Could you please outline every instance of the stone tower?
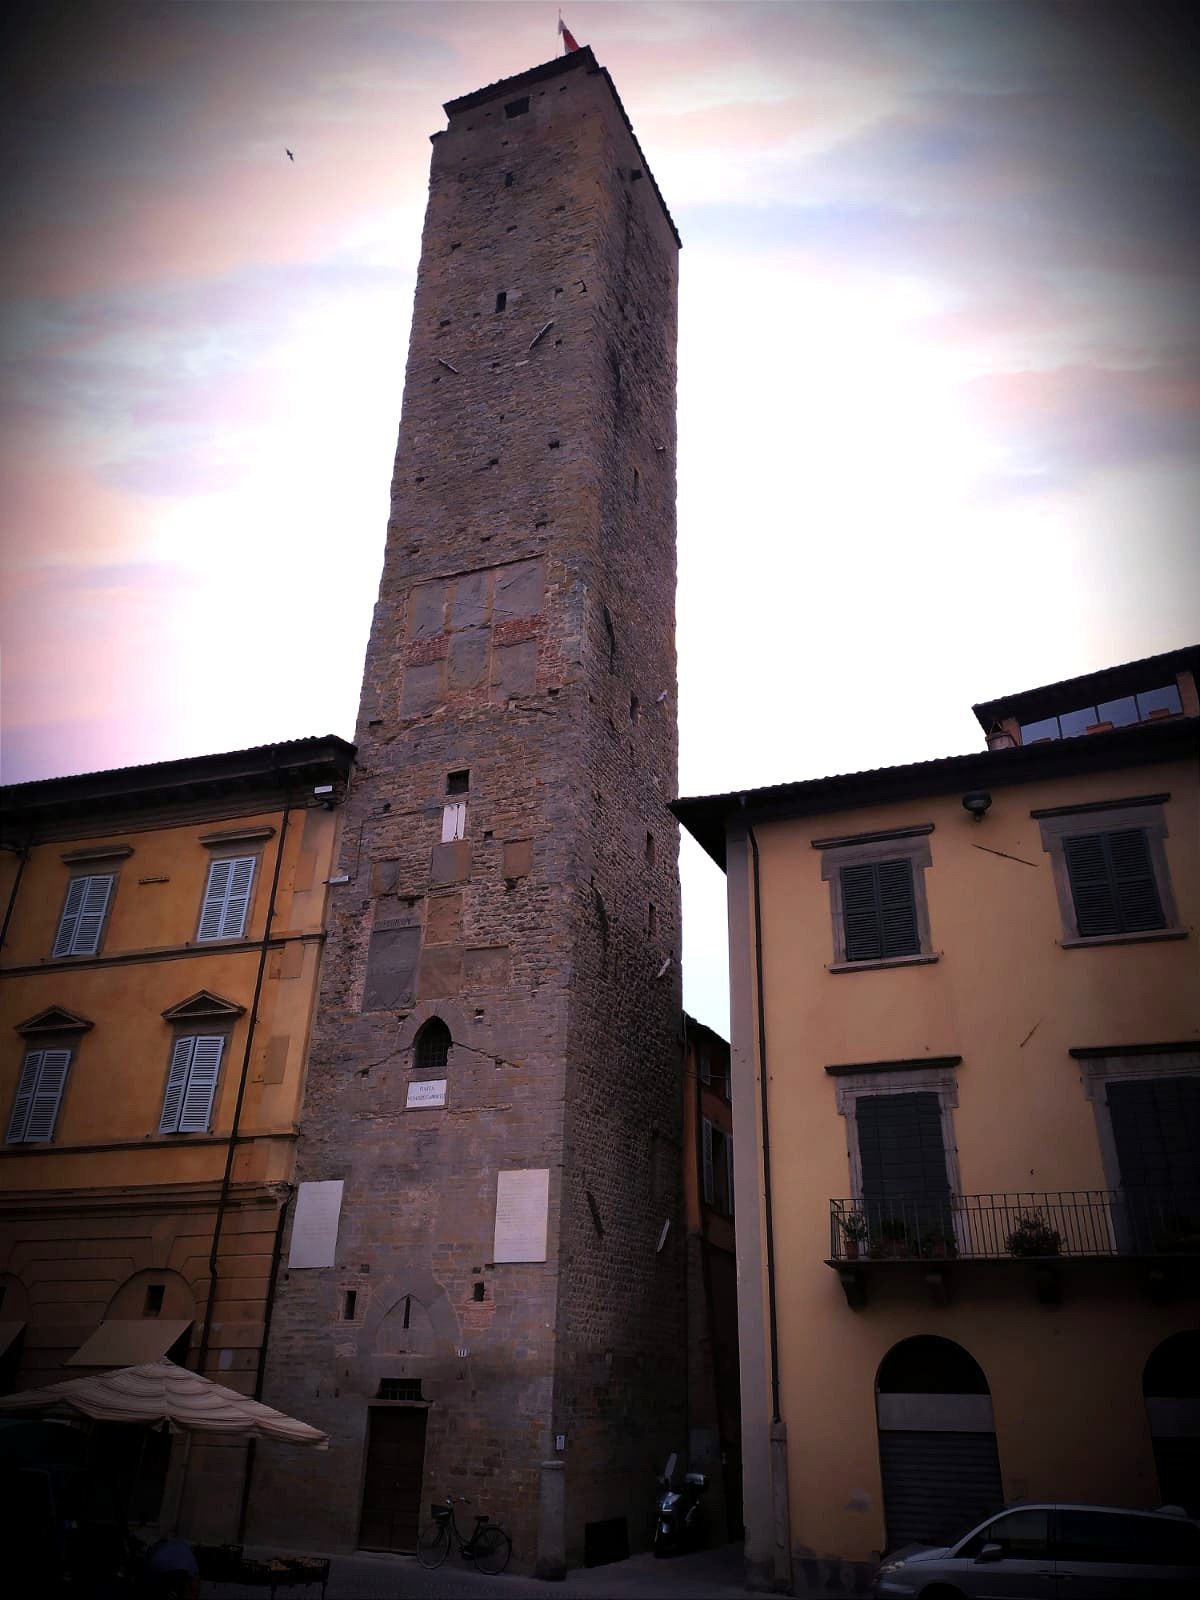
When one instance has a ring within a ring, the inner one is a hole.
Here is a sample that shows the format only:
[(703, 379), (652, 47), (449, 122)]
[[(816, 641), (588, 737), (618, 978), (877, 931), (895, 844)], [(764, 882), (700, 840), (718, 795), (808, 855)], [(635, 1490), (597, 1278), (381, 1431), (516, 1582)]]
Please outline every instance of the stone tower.
[(346, 814), (298, 1152), (299, 1191), (285, 1242), (264, 1399), (329, 1431), (328, 1454), (258, 1454), (250, 1535), (309, 1548), (411, 1548), (430, 1499), (461, 1493), (511, 1528), (515, 1563), (544, 1571), (649, 1538), (654, 1472), (683, 1439), (683, 1230), (678, 1222), (681, 1096), (680, 904), (677, 866), (674, 600), (677, 234), (607, 72), (586, 48), (447, 104), (448, 128), (436, 134), (380, 592), (371, 630), (356, 740), (359, 763)]

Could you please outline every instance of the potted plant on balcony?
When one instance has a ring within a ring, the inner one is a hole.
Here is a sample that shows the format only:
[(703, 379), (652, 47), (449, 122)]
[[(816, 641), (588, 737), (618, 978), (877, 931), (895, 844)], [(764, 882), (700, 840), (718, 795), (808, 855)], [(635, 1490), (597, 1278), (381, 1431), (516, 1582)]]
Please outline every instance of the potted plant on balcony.
[(921, 1237), (920, 1244), (920, 1252), (923, 1257), (938, 1259), (949, 1258), (957, 1253), (957, 1245), (954, 1236), (935, 1228)]
[(871, 1248), (872, 1256), (886, 1258), (901, 1258), (915, 1254), (915, 1241), (912, 1236), (907, 1222), (898, 1218), (890, 1218), (881, 1223), (878, 1231), (879, 1237)]
[(1006, 1246), (1012, 1256), (1021, 1258), (1055, 1256), (1061, 1253), (1062, 1238), (1060, 1234), (1050, 1227), (1040, 1212), (1018, 1214), (1015, 1228), (1007, 1235)]
[(868, 1235), (866, 1220), (861, 1213), (853, 1212), (842, 1215), (838, 1218), (843, 1237), (843, 1254), (846, 1259), (854, 1260), (858, 1258), (862, 1244), (866, 1242)]

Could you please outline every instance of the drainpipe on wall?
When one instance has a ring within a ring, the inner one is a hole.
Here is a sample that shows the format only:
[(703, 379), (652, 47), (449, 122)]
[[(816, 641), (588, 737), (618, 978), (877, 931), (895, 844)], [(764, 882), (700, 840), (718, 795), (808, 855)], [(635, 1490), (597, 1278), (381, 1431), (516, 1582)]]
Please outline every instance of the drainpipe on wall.
[[(273, 1250), (264, 1317), (263, 1331), (258, 1356), (253, 1397), (257, 1402), (262, 1400), (271, 1323), (276, 1294), (288, 1205), (293, 1189), (287, 1185), (287, 1191), (281, 1201)], [(256, 1440), (252, 1438), (248, 1442), (238, 1523), (235, 1543), (240, 1545), (244, 1543), (256, 1456)]]
[(260, 945), (260, 954), (234, 1113), (227, 1145), (226, 1161), (218, 1201), (209, 1259), (209, 1287), (196, 1368), (203, 1377), (209, 1349), (217, 1288), (219, 1245), (232, 1182), (233, 1168), (257, 1019), (257, 1012), (263, 986), (291, 808), (291, 798), (285, 800), (264, 931)]
[(770, 1150), (768, 1088), (763, 964), (760, 865), (759, 851), (754, 829), (747, 818), (746, 829), (751, 848), (754, 915), (755, 990), (760, 1097), (760, 1128), (764, 1197), (764, 1249), (768, 1297), (768, 1326), (771, 1390), (771, 1416), (769, 1442), (772, 1512), (773, 1589), (777, 1592), (791, 1592), (792, 1572), (786, 1423), (781, 1416)]
[(0, 925), (0, 949), (4, 946), (10, 922), (24, 870), (29, 857), (29, 849), (27, 845), (18, 845), (0, 842), (0, 849), (10, 850), (19, 857), (18, 865), (5, 911), (2, 925)]

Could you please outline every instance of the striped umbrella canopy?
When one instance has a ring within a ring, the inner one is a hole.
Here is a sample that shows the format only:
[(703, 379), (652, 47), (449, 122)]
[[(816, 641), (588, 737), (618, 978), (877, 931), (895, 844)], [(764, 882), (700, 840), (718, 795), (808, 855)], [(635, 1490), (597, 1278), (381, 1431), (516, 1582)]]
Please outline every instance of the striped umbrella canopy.
[(98, 1373), (0, 1398), (0, 1412), (65, 1407), (99, 1421), (160, 1425), (164, 1422), (173, 1429), (196, 1434), (274, 1440), (320, 1449), (328, 1448), (328, 1434), (165, 1359), (156, 1362)]

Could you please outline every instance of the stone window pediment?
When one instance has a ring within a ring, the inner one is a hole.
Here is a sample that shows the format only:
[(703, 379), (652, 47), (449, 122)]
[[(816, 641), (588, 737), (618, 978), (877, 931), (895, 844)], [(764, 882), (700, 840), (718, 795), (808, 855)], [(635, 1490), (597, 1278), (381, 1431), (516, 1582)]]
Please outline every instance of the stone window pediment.
[(82, 1017), (62, 1007), (53, 1005), (15, 1026), (15, 1031), (25, 1036), (50, 1034), (79, 1033), (89, 1030), (94, 1026), (91, 1020)]
[(190, 997), (166, 1009), (162, 1014), (165, 1020), (172, 1023), (190, 1023), (194, 1021), (224, 1018), (232, 1019), (244, 1014), (245, 1007), (206, 990), (201, 990)]

